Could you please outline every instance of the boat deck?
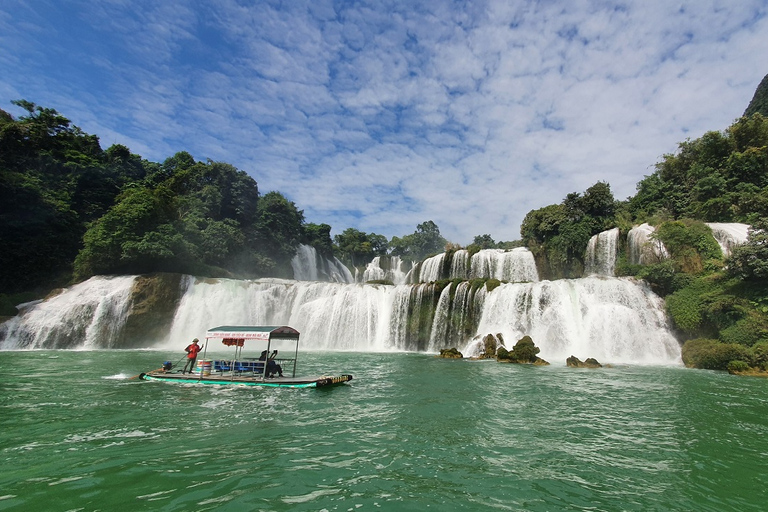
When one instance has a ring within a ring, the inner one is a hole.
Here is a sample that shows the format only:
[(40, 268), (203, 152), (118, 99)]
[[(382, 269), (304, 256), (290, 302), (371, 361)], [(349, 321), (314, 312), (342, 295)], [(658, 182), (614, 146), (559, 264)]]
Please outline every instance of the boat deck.
[(160, 369), (139, 375), (141, 380), (154, 380), (170, 382), (196, 384), (229, 385), (298, 388), (326, 387), (341, 384), (352, 380), (352, 375), (345, 374), (333, 376), (296, 377), (286, 377), (264, 378), (260, 375), (229, 373), (214, 373), (207, 375), (196, 373), (189, 373), (183, 374), (177, 371), (167, 372)]

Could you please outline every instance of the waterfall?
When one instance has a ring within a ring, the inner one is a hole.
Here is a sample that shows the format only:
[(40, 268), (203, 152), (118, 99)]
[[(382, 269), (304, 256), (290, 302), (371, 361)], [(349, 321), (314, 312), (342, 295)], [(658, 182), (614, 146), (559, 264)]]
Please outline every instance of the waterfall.
[[(437, 281), (441, 279), (495, 279), (512, 282), (533, 282), (538, 281), (538, 273), (533, 255), (527, 248), (521, 247), (510, 250), (496, 249), (486, 249), (478, 251), (470, 258), (467, 250), (458, 250), (451, 254), (445, 253), (439, 254), (425, 260), (420, 264), (417, 282), (424, 283)], [(451, 257), (450, 268), (446, 266), (445, 257)], [(407, 282), (414, 282), (412, 274)]]
[(652, 239), (650, 236), (656, 229), (647, 223), (631, 228), (627, 236), (628, 254), (629, 263), (634, 264), (646, 265), (659, 262), (670, 257), (664, 245), (661, 241)]
[(66, 289), (57, 295), (28, 308), (19, 315), (2, 324), (0, 328), (0, 348), (5, 349), (28, 348), (109, 348), (114, 346), (125, 323), (130, 303), (130, 296), (135, 277), (130, 275), (120, 277), (97, 277)]
[(469, 279), (469, 252), (464, 249), (454, 251), (451, 264), (450, 275), (452, 279)]
[(403, 270), (404, 262), (397, 256), (376, 256), (366, 267), (362, 279), (363, 282), (376, 281), (389, 281), (396, 285), (405, 283), (407, 273)]
[(619, 232), (619, 228), (614, 228), (595, 235), (590, 238), (585, 257), (585, 275), (592, 275), (615, 276), (614, 271), (616, 262), (618, 245)]
[(419, 276), (418, 282), (423, 283), (433, 282), (443, 278), (441, 271), (446, 254), (447, 253), (442, 253), (426, 259), (420, 264), (418, 276)]
[(740, 223), (706, 223), (712, 229), (713, 235), (718, 242), (725, 257), (729, 256), (735, 246), (743, 244), (747, 242), (749, 225)]
[(311, 246), (302, 244), (297, 248), (297, 253), (291, 261), (291, 265), (294, 273), (294, 279), (302, 281), (322, 281), (346, 283), (354, 283), (354, 278), (348, 268), (335, 257), (331, 260), (317, 253), (316, 249)]
[[(434, 316), (428, 349), (429, 351), (436, 352), (443, 348), (461, 346), (466, 344), (466, 340), (474, 335), (483, 302), (483, 293), (472, 289), (470, 282), (465, 281), (458, 284), (454, 290), (450, 287), (446, 287), (440, 295)], [(485, 290), (484, 286), (479, 290)]]
[(533, 282), (538, 281), (538, 273), (533, 255), (527, 248), (520, 247), (507, 251), (500, 249), (484, 249), (473, 255), (471, 261), (471, 278), (489, 278), (512, 282)]
[[(290, 325), (302, 332), (301, 347), (312, 350), (388, 351), (392, 350), (433, 351), (454, 346), (472, 356), (475, 336), (502, 333), (509, 349), (522, 335), (530, 335), (541, 349), (540, 356), (556, 364), (572, 354), (580, 358), (594, 357), (601, 361), (658, 364), (679, 364), (680, 348), (666, 325), (663, 302), (641, 282), (623, 278), (601, 278), (502, 284), (489, 292), (479, 283), (397, 285), (370, 285), (264, 279), (260, 280), (202, 279), (186, 276), (184, 290), (166, 336), (146, 344), (178, 352), (194, 337), (201, 337), (209, 328), (220, 325)], [(134, 276), (109, 278), (96, 276), (24, 311), (0, 327), (0, 349), (33, 348), (116, 348), (129, 311)]]
[[(651, 292), (647, 286), (630, 278), (612, 278), (591, 277), (575, 280), (562, 280), (532, 284), (504, 284), (487, 295), (477, 330), (479, 334), (501, 333), (509, 350), (523, 335), (530, 335), (541, 351), (539, 356), (551, 362), (563, 360), (572, 354), (580, 358), (593, 357), (601, 361), (652, 364), (664, 364), (679, 362), (680, 354), (679, 344), (669, 330), (664, 312), (663, 300)], [(464, 352), (477, 351), (477, 343), (469, 343)]]

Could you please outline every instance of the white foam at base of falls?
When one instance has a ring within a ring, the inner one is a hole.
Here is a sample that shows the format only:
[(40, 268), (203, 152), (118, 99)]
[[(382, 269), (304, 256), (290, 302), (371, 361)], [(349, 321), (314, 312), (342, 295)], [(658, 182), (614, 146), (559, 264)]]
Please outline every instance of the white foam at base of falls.
[(119, 276), (117, 277), (95, 277), (66, 289), (57, 295), (25, 309), (22, 313), (2, 325), (4, 335), (0, 347), (4, 349), (27, 348), (109, 348), (121, 329), (126, 317), (130, 303), (130, 294), (136, 276)]

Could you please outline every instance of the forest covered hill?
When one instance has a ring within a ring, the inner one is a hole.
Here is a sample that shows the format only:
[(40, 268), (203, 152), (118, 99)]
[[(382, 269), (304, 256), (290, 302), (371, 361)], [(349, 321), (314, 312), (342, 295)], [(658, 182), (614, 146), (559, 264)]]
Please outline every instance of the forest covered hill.
[(365, 264), (378, 254), (392, 253), (414, 260), (442, 250), (446, 242), (433, 222), (427, 221), (417, 226), (415, 233), (390, 239), (348, 228), (331, 240), (331, 225), (306, 223), (302, 210), (276, 190), (262, 195), (255, 180), (247, 173), (223, 162), (198, 162), (184, 150), (159, 163), (146, 160), (119, 143), (102, 150), (98, 137), (84, 132), (55, 110), (21, 100), (12, 102), (27, 112), (17, 119), (0, 109), (0, 238), (4, 243), (0, 258), (0, 291), (6, 297), (4, 314), (12, 314), (13, 306), (22, 297), (34, 298), (48, 290), (100, 274), (138, 274), (157, 271), (172, 271), (212, 277), (293, 277), (290, 262), (300, 244), (312, 245), (322, 256), (340, 256), (348, 265)]

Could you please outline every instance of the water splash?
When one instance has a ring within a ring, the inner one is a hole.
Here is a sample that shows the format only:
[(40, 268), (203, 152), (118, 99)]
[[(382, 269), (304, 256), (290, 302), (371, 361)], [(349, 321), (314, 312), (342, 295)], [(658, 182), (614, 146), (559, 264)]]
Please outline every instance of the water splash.
[(529, 335), (541, 349), (540, 357), (553, 361), (563, 360), (572, 354), (582, 359), (593, 357), (600, 361), (654, 364), (675, 364), (680, 362), (680, 346), (669, 330), (662, 300), (643, 283), (630, 278), (613, 278), (591, 277), (574, 280), (546, 281), (534, 284), (508, 284), (500, 286), (487, 296), (477, 331), (480, 335), (501, 333), (509, 350), (523, 335)]
[(129, 311), (131, 290), (134, 282), (135, 276), (93, 278), (64, 290), (59, 294), (40, 303), (27, 308), (19, 315), (4, 323), (0, 332), (0, 349), (29, 348), (110, 348), (116, 344)]

